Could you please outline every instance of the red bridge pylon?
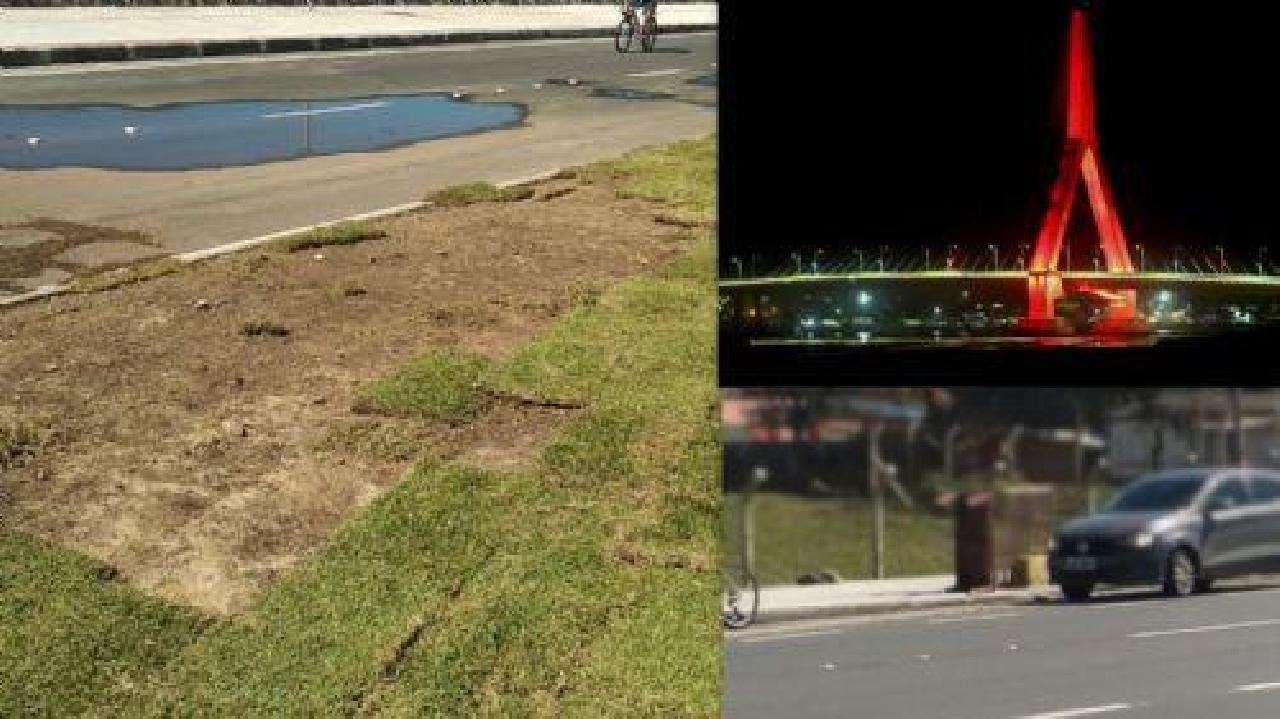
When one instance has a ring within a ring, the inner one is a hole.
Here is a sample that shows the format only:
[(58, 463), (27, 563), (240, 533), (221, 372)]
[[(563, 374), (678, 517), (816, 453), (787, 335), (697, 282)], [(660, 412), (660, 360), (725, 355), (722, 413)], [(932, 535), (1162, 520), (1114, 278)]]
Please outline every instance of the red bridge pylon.
[[(1042, 221), (1029, 268), (1028, 311), (1023, 323), (1025, 329), (1044, 331), (1063, 330), (1062, 322), (1055, 317), (1055, 304), (1065, 293), (1059, 263), (1064, 238), (1081, 180), (1086, 190), (1108, 272), (1131, 273), (1134, 269), (1110, 184), (1101, 164), (1095, 115), (1096, 106), (1092, 55), (1090, 46), (1088, 10), (1078, 5), (1071, 13), (1067, 68), (1067, 87), (1068, 93), (1066, 134), (1057, 177), (1050, 194), (1050, 202)], [(1146, 325), (1137, 313), (1136, 288), (1110, 292), (1110, 307), (1094, 329), (1100, 331), (1145, 331)]]

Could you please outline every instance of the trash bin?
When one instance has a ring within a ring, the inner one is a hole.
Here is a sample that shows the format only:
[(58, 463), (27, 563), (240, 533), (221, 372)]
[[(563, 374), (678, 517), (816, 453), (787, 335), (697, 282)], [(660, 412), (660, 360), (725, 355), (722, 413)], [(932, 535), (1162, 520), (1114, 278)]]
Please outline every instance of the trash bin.
[(994, 546), (995, 586), (1025, 587), (1046, 582), (1038, 565), (1044, 561), (1033, 558), (1043, 557), (1053, 530), (1053, 494), (1050, 486), (1028, 484), (1005, 487), (998, 491), (994, 510), (995, 538)]
[(990, 492), (969, 492), (960, 494), (954, 503), (955, 511), (955, 540), (954, 544), (957, 591), (967, 591), (981, 587), (990, 587), (993, 583), (993, 514), (994, 494)]

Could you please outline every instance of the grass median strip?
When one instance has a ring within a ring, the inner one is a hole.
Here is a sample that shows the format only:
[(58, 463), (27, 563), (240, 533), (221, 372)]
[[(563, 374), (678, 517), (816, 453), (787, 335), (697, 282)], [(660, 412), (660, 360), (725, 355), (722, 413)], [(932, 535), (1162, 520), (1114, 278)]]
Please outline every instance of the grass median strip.
[(486, 396), (480, 385), (480, 376), (488, 364), (485, 358), (452, 349), (432, 351), (391, 376), (378, 381), (368, 388), (357, 406), (360, 411), (420, 417), (453, 424), (461, 423), (474, 418), (485, 402)]
[(0, 716), (73, 716), (92, 709), (113, 706), (134, 688), (151, 682), (162, 667), (198, 636), (207, 621), (195, 612), (153, 599), (115, 580), (112, 568), (78, 554), (16, 532), (0, 529)]
[[(873, 516), (870, 502), (863, 499), (818, 499), (769, 493), (756, 494), (753, 513), (756, 538), (756, 573), (763, 584), (792, 584), (802, 575), (822, 571), (833, 571), (846, 580), (875, 576), (871, 558)], [(886, 572), (890, 576), (914, 576), (950, 573), (954, 559), (952, 518), (918, 509), (907, 509), (891, 502), (886, 510), (885, 553)], [(736, 522), (739, 518), (741, 495), (733, 495), (726, 499), (731, 509), (730, 518)], [(739, 541), (738, 532), (732, 531), (727, 539), (734, 544)]]
[[(427, 463), (335, 537), (330, 549), (272, 591), (258, 608), (217, 628), (186, 652), (147, 710), (174, 715), (338, 714), (361, 711), (392, 716), (427, 713), (439, 716), (596, 716), (599, 709), (627, 709), (614, 715), (712, 716), (718, 703), (718, 628), (711, 560), (718, 514), (714, 432), (714, 387), (709, 318), (714, 296), (694, 287), (711, 281), (709, 236), (690, 258), (705, 268), (705, 278), (692, 279), (683, 265), (658, 278), (641, 278), (627, 282), (569, 319), (599, 343), (575, 346), (577, 353), (610, 355), (602, 377), (557, 380), (560, 388), (580, 381), (591, 404), (586, 414), (527, 472), (493, 472), (452, 464)], [(520, 355), (566, 357), (564, 334), (553, 332)], [(668, 333), (651, 333), (647, 342), (632, 343), (640, 327), (651, 326), (662, 316), (687, 347), (667, 347)], [(615, 552), (619, 542), (648, 549), (660, 561), (636, 566)], [(647, 382), (626, 381), (638, 368), (646, 372)], [(680, 429), (672, 418), (696, 420)]]
[[(526, 509), (535, 523), (512, 522), (513, 549), (460, 597), (460, 613), (439, 624), (446, 630), (413, 650), (396, 684), (385, 691), (378, 705), (390, 715), (410, 715), (420, 706), (439, 707), (445, 716), (712, 716), (717, 711), (719, 646), (713, 553), (719, 513), (714, 412), (715, 396), (709, 320), (714, 298), (709, 291), (712, 242), (706, 236), (686, 261), (657, 276), (634, 279), (605, 294), (598, 305), (575, 312), (558, 329), (519, 353), (507, 368), (510, 384), (541, 395), (583, 397), (588, 403), (587, 413), (548, 446), (530, 479), (538, 488), (535, 505)], [(548, 382), (521, 380), (534, 362), (548, 370)], [(549, 373), (557, 364), (579, 368), (573, 373)]]
[(122, 268), (100, 272), (76, 279), (72, 285), (72, 291), (78, 293), (89, 293), (106, 291), (153, 279), (178, 272), (186, 265), (175, 258), (164, 258)]
[(476, 182), (446, 188), (435, 192), (427, 196), (426, 200), (438, 207), (458, 207), (487, 202), (507, 202), (518, 201), (532, 198), (536, 194), (530, 186), (517, 186), (501, 188), (486, 182)]
[(352, 245), (385, 237), (385, 232), (371, 227), (368, 223), (352, 222), (343, 222), (332, 226), (320, 228), (298, 235), (277, 240), (274, 245), (278, 249), (287, 253), (338, 245)]
[[(120, 685), (66, 704), (51, 698), (48, 713), (179, 716), (715, 716), (720, 703), (720, 654), (715, 546), (720, 512), (713, 340), (714, 238), (705, 227), (692, 236), (686, 256), (662, 270), (625, 281), (579, 304), (538, 339), (506, 359), (487, 360), (456, 350), (436, 350), (368, 387), (361, 405), (373, 411), (448, 423), (478, 422), (494, 397), (532, 398), (579, 409), (531, 462), (502, 471), (433, 457), (421, 461), (392, 489), (344, 524), (322, 549), (277, 582), (253, 608), (167, 643), (174, 648)], [(690, 192), (677, 162), (632, 171), (653, 199), (688, 212), (709, 212), (714, 203), (713, 171), (700, 195)], [(714, 139), (686, 146), (686, 162), (713, 163)], [(75, 646), (77, 661), (91, 661), (103, 638)], [(668, 172), (668, 184), (647, 178), (646, 172)], [(0, 640), (13, 642), (14, 630), (0, 627)]]
[(403, 483), (340, 531), (326, 551), (282, 582), (251, 612), (223, 623), (186, 651), (171, 673), (137, 709), (171, 715), (263, 716), (270, 715), (342, 716), (357, 709), (369, 687), (375, 685), (400, 643), (420, 625), (433, 634), (432, 619), (445, 613), (455, 595), (500, 552), (510, 521), (528, 501), (528, 485), (468, 467), (424, 465), (416, 469)]

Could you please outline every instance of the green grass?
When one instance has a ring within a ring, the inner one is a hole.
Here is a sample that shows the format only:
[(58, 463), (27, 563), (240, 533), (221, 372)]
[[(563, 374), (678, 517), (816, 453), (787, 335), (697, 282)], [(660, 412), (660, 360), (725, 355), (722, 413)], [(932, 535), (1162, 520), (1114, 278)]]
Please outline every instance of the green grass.
[(109, 579), (108, 568), (77, 553), (54, 547), (25, 535), (0, 529), (0, 716), (73, 716), (94, 708), (104, 713), (124, 701), (134, 688), (148, 684), (164, 665), (197, 637), (205, 621), (194, 612), (160, 602)]
[[(394, 716), (481, 717), (711, 717), (719, 714), (721, 653), (716, 565), (720, 515), (718, 432), (713, 343), (714, 237), (703, 231), (684, 258), (658, 274), (631, 279), (580, 305), (546, 335), (494, 366), (458, 353), (433, 353), (368, 389), (381, 408), (451, 422), (468, 416), (484, 386), (582, 403), (585, 407), (529, 468), (499, 472), (436, 459), (421, 461), (398, 486), (343, 526), (324, 549), (272, 588), (255, 608), (209, 627), (195, 642), (168, 642), (180, 651), (158, 672), (139, 676), (105, 702), (48, 700), (62, 715), (92, 704), (107, 713), (149, 716)], [(77, 662), (89, 663), (109, 640), (98, 636), (72, 648)], [(682, 192), (683, 173), (653, 168), (669, 175), (672, 197)], [(34, 673), (46, 650), (36, 650), (27, 660)], [(40, 677), (47, 682), (66, 681), (72, 670)], [(0, 625), (3, 642), (25, 635)], [(70, 588), (64, 594), (78, 602), (83, 590)], [(664, 185), (641, 177), (656, 194)], [(10, 602), (9, 590), (0, 587), (0, 601)]]
[[(216, 628), (189, 649), (140, 711), (169, 715), (338, 715), (364, 706), (389, 716), (601, 716), (714, 716), (719, 700), (719, 640), (713, 557), (719, 518), (714, 379), (710, 335), (712, 241), (707, 236), (685, 262), (658, 277), (636, 278), (604, 294), (599, 304), (574, 311), (568, 322), (577, 332), (554, 331), (519, 354), (509, 367), (525, 367), (529, 357), (558, 357), (575, 366), (594, 366), (594, 376), (556, 376), (554, 389), (575, 390), (589, 401), (589, 410), (526, 472), (504, 473), (429, 461), (337, 535), (326, 551), (271, 591), (257, 608)], [(625, 561), (617, 551), (622, 545), (656, 561)], [(512, 386), (559, 395), (548, 385), (511, 380)], [(587, 363), (582, 355), (607, 357), (602, 364)]]
[(528, 484), (469, 468), (423, 464), (392, 492), (338, 532), (327, 550), (279, 584), (251, 612), (221, 624), (187, 650), (173, 670), (137, 710), (179, 716), (340, 716), (356, 708), (369, 688), (377, 685), (385, 666), (394, 659), (396, 648), (421, 625), (450, 611), (456, 593), (474, 579), (500, 551), (509, 534), (510, 520), (528, 500)]
[[(869, 503), (863, 500), (815, 499), (780, 494), (758, 493), (755, 500), (754, 523), (756, 572), (763, 584), (794, 583), (800, 575), (818, 571), (834, 571), (843, 579), (869, 578), (875, 575), (871, 559), (873, 517)], [(887, 500), (885, 534), (885, 570), (889, 577), (952, 573), (954, 564), (953, 525), (951, 516), (932, 514), (920, 509), (907, 510), (891, 498)], [(736, 552), (741, 543), (734, 528), (739, 518), (741, 495), (733, 495), (727, 499), (731, 527), (728, 536), (729, 551)]]
[(590, 179), (604, 176), (628, 178), (618, 193), (620, 197), (656, 200), (683, 211), (684, 218), (696, 217), (708, 222), (715, 220), (716, 138), (713, 136), (676, 143), (658, 148), (631, 153), (622, 158), (589, 165), (581, 171), (580, 176)]
[(170, 257), (112, 270), (102, 272), (79, 278), (72, 285), (72, 291), (78, 293), (87, 293), (100, 292), (154, 279), (175, 273), (187, 266), (181, 261)]
[[(597, 305), (582, 308), (493, 374), (521, 392), (586, 401), (588, 411), (546, 448), (537, 467), (529, 476), (505, 480), (507, 485), (528, 483), (530, 503), (511, 515), (507, 548), (483, 569), (433, 635), (410, 654), (398, 679), (379, 700), (389, 715), (412, 715), (421, 707), (436, 707), (444, 716), (596, 716), (608, 705), (619, 716), (714, 716), (719, 698), (715, 550), (719, 514), (713, 358), (708, 334), (713, 295), (709, 293), (711, 241), (707, 236), (686, 262), (702, 268), (697, 278), (684, 263), (659, 276), (633, 279), (604, 294)], [(655, 625), (638, 619), (667, 620), (672, 612), (684, 612), (683, 621)], [(682, 596), (679, 610), (669, 603)]]
[[(871, 578), (874, 574), (871, 551), (872, 511), (866, 499), (821, 499), (782, 494), (758, 493), (755, 499), (754, 523), (756, 572), (763, 584), (794, 583), (802, 574), (832, 570), (845, 579)], [(954, 568), (954, 523), (950, 513), (935, 513), (919, 507), (909, 510), (890, 497), (886, 500), (885, 563), (887, 576), (913, 576), (951, 573)], [(1053, 504), (1054, 524), (1088, 512), (1088, 488), (1075, 486), (1055, 486)], [(728, 551), (734, 556), (741, 550), (741, 493), (728, 496), (725, 530)], [(1096, 484), (1092, 489), (1096, 506), (1101, 506), (1113, 491), (1108, 487)], [(957, 491), (993, 489), (992, 483), (954, 486)]]
[(378, 411), (399, 416), (414, 416), (454, 424), (471, 420), (483, 406), (487, 397), (480, 384), (481, 373), (486, 369), (487, 361), (482, 357), (450, 349), (431, 352), (393, 374), (374, 383), (365, 390), (364, 397), (359, 404), (361, 409)]
[(532, 198), (534, 194), (533, 188), (526, 186), (517, 186), (501, 188), (487, 182), (475, 182), (442, 189), (427, 196), (426, 201), (440, 207), (461, 207), (479, 203), (519, 201)]
[(327, 227), (317, 229), (306, 233), (277, 240), (272, 244), (275, 249), (285, 252), (295, 252), (329, 246), (358, 244), (370, 240), (382, 239), (387, 235), (384, 231), (370, 227), (367, 223), (353, 222), (344, 222)]

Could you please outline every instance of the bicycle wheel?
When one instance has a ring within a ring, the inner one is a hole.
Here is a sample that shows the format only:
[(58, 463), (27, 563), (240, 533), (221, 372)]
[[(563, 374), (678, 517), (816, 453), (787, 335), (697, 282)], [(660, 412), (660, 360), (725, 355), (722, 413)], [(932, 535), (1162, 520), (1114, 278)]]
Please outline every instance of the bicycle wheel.
[(657, 30), (656, 21), (649, 19), (645, 24), (641, 36), (641, 46), (643, 51), (647, 53), (653, 52), (656, 42)]
[(726, 573), (722, 612), (724, 626), (729, 629), (741, 629), (755, 622), (759, 601), (759, 587), (755, 577), (746, 572), (736, 571)]
[(624, 17), (615, 30), (615, 48), (618, 53), (627, 53), (630, 49), (635, 30), (634, 24), (629, 17)]

